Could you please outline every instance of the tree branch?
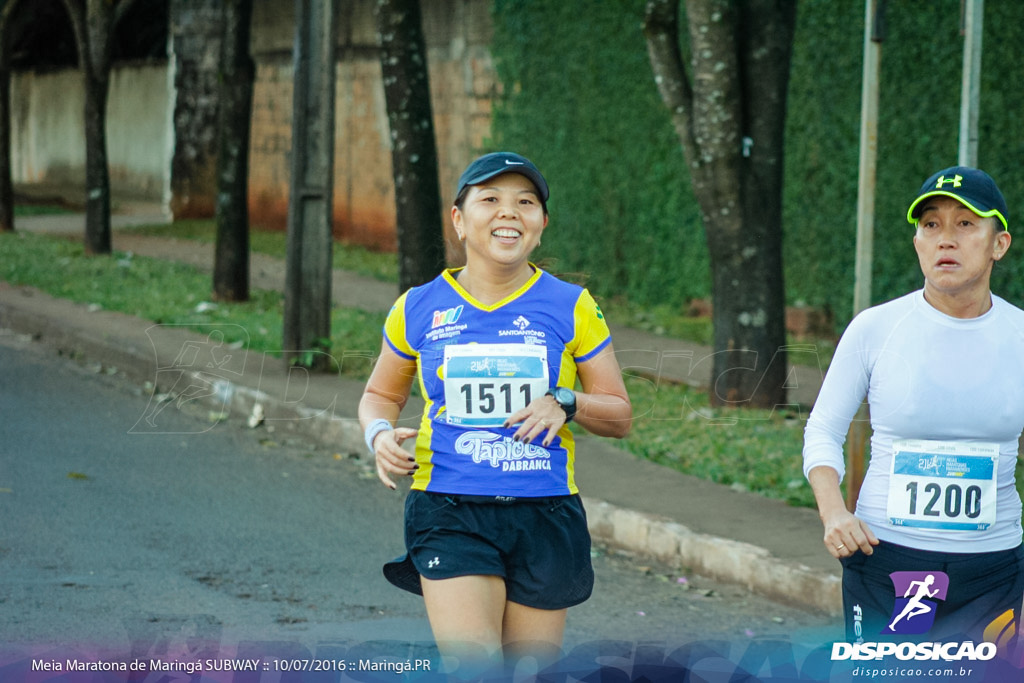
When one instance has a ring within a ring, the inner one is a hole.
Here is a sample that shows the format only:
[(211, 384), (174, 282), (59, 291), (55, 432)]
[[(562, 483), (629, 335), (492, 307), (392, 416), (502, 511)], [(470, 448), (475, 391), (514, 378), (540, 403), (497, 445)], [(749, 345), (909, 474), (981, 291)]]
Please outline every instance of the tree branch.
[(737, 20), (734, 0), (688, 0), (686, 6), (693, 66), (694, 93), (692, 133), (702, 166), (710, 166), (708, 181), (721, 185), (736, 183), (743, 139), (744, 134), (742, 115), (745, 94), (742, 88), (737, 43)]
[(114, 6), (114, 14), (112, 24), (112, 28), (116, 28), (119, 24), (123, 17), (136, 2), (136, 0), (121, 0)]
[(0, 0), (0, 26), (6, 27), (8, 24), (11, 16), (21, 3), (23, 0)]
[(648, 0), (645, 10), (644, 29), (649, 56), (657, 87), (664, 103), (670, 111), (673, 125), (681, 142), (688, 164), (697, 165), (699, 157), (692, 133), (693, 114), (692, 110), (693, 96), (691, 85), (686, 73), (679, 42), (678, 0)]
[(86, 12), (84, 4), (84, 0), (62, 0), (68, 14), (75, 38), (75, 42), (79, 63), (79, 68), (86, 72), (89, 68), (88, 38), (86, 28)]

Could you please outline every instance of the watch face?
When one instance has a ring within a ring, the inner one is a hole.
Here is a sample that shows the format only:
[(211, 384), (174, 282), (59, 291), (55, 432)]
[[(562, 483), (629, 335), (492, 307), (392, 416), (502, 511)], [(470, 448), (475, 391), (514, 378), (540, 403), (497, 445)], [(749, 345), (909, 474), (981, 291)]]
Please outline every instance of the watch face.
[(576, 398), (575, 394), (572, 390), (565, 387), (555, 387), (548, 392), (565, 412), (567, 416), (567, 421), (571, 420), (574, 416), (576, 411)]

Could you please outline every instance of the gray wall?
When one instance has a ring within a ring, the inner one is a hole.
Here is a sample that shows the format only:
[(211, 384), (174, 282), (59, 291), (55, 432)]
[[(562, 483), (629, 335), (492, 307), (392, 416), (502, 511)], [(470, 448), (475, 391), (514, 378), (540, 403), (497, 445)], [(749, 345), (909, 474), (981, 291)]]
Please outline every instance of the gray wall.
[[(78, 69), (51, 72), (18, 72), (12, 75), (11, 92), (12, 124), (12, 172), (14, 184), (60, 188), (64, 193), (85, 187), (84, 85)], [(112, 70), (107, 115), (107, 144), (113, 197), (166, 202), (169, 184), (171, 150), (173, 143), (170, 122), (171, 95), (166, 65), (121, 65)]]

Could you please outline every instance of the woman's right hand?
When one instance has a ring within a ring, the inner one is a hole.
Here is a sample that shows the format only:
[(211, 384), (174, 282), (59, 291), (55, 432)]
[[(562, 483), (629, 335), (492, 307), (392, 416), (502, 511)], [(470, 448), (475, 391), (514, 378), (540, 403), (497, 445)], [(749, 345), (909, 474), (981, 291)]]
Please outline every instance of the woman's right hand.
[(390, 475), (411, 476), (418, 467), (414, 457), (400, 446), (407, 439), (416, 437), (418, 430), (404, 427), (399, 427), (394, 429), (383, 431), (376, 436), (373, 443), (377, 474), (383, 484), (394, 491), (398, 485), (391, 479)]
[(825, 530), (823, 541), (830, 554), (838, 559), (850, 556), (859, 550), (868, 555), (873, 554), (873, 546), (878, 545), (879, 541), (867, 524), (847, 509), (840, 487), (838, 472), (829, 466), (816, 466), (808, 474), (808, 479), (815, 496), (818, 507), (819, 515)]
[(826, 516), (822, 516), (825, 531), (823, 541), (829, 552), (838, 559), (850, 556), (859, 550), (868, 555), (873, 554), (873, 546), (878, 545), (879, 541), (870, 528), (860, 519), (846, 509), (837, 509)]

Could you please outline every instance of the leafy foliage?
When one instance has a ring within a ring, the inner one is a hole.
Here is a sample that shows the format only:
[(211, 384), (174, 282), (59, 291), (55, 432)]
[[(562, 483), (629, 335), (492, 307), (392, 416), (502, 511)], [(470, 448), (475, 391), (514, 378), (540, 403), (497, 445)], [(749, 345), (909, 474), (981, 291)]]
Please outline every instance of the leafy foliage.
[(653, 82), (641, 27), (643, 1), (566, 3), (538, 0), (519, 2), (496, 1), (494, 48), (498, 72), (506, 95), (495, 108), (491, 147), (514, 149), (531, 158), (544, 172), (552, 188), (550, 223), (540, 253), (553, 259), (555, 272), (584, 272), (591, 276), (586, 283), (597, 295), (623, 295), (640, 304), (658, 303), (669, 297), (676, 303), (706, 295), (708, 263), (703, 235), (678, 142)]
[[(552, 184), (551, 221), (541, 249), (557, 271), (583, 273), (595, 294), (681, 309), (689, 299), (708, 296), (710, 287), (704, 237), (679, 145), (654, 85), (642, 32), (643, 0), (563, 2), (556, 0), (495, 0), (493, 48), (503, 96), (495, 107), (490, 148), (513, 149), (533, 158)], [(799, 7), (788, 104), (784, 207), (787, 300), (830, 309), (843, 327), (851, 315), (855, 247), (864, 14), (862, 0), (804, 0)], [(924, 179), (936, 170), (956, 164), (963, 46), (957, 0), (888, 6), (881, 72), (873, 288), (874, 302), (888, 300), (922, 285), (904, 212)], [(1024, 131), (1014, 121), (1024, 105), (1024, 91), (1016, 87), (1016, 36), (1023, 30), (1024, 4), (992, 1), (986, 7), (979, 133), (979, 162), (999, 183), (1011, 208), (1011, 230), (1024, 192), (1024, 169), (1016, 162), (1024, 151)], [(1012, 253), (997, 269), (993, 289), (1013, 302), (1024, 305), (1024, 258)]]

